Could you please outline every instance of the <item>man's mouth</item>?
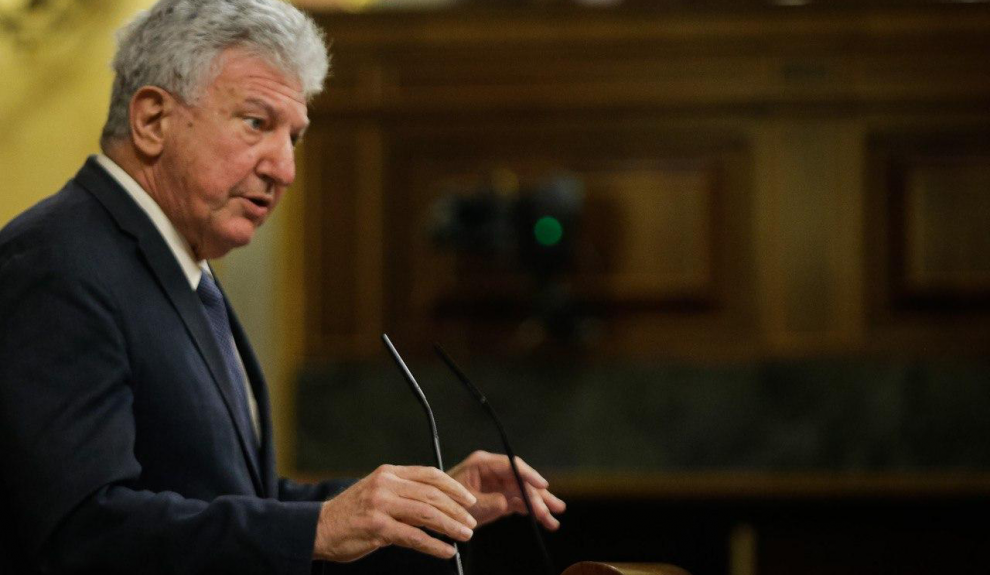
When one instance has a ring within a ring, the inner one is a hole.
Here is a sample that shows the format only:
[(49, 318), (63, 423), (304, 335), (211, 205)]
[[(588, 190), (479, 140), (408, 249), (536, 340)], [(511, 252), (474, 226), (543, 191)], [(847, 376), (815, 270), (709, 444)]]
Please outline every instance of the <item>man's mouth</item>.
[(262, 221), (270, 212), (274, 203), (274, 199), (263, 195), (256, 195), (246, 196), (239, 196), (245, 202), (243, 210), (244, 215), (250, 220), (258, 222)]
[(266, 197), (260, 196), (245, 196), (244, 198), (260, 208), (268, 209), (271, 205), (271, 199)]

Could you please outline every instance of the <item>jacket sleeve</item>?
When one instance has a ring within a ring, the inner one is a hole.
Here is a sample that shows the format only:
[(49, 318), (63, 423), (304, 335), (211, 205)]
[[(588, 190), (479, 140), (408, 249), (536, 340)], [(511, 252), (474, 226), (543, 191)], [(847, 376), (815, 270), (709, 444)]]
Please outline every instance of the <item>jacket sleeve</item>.
[(296, 482), (287, 478), (280, 478), (278, 484), (278, 498), (282, 501), (316, 501), (321, 502), (333, 497), (353, 484), (354, 480), (347, 479), (329, 480), (313, 484)]
[(0, 451), (5, 457), (4, 473), (0, 474), (0, 497), (12, 516), (8, 524), (17, 526), (16, 543), (6, 542), (31, 568), (47, 572), (156, 573), (309, 573), (319, 503), (287, 502), (244, 496), (224, 496), (211, 501), (187, 499), (175, 493), (142, 491), (136, 487), (142, 471), (134, 452), (135, 432), (131, 373), (113, 287), (105, 283), (94, 264), (84, 264), (56, 249), (24, 244), (17, 250), (8, 243), (0, 249)]

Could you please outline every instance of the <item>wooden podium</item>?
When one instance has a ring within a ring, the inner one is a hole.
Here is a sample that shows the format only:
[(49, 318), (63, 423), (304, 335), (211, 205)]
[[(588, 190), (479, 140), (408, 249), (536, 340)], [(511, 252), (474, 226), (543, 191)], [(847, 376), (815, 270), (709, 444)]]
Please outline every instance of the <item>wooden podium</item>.
[(629, 563), (579, 562), (566, 569), (562, 575), (691, 575), (688, 571), (672, 565), (666, 564)]

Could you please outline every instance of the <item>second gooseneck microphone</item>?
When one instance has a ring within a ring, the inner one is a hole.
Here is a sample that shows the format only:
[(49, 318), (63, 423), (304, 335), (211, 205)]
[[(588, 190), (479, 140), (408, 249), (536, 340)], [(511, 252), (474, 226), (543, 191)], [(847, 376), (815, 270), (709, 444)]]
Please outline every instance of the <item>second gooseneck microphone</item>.
[(543, 559), (546, 575), (555, 575), (556, 572), (546, 546), (538, 524), (521, 475), (516, 462), (516, 457), (510, 445), (502, 423), (485, 395), (473, 384), (439, 344), (434, 343), (434, 349), (437, 354), (462, 384), (484, 407), (497, 428), (502, 443), (510, 462), (512, 471), (515, 478), (533, 530), (534, 536)]

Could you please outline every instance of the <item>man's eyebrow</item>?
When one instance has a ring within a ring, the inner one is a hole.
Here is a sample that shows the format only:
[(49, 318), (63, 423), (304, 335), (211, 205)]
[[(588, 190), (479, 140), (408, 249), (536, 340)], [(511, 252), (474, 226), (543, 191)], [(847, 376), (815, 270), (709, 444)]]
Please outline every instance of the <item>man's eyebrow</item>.
[(273, 107), (267, 102), (258, 98), (251, 97), (245, 100), (246, 104), (254, 105), (263, 108), (268, 115), (276, 119), (279, 115)]
[[(254, 105), (263, 108), (270, 117), (277, 119), (281, 118), (281, 114), (278, 113), (276, 109), (267, 102), (261, 99), (254, 97), (250, 97), (245, 100), (246, 104)], [(307, 120), (306, 125), (294, 136), (294, 141), (297, 142), (303, 137), (310, 124)]]

